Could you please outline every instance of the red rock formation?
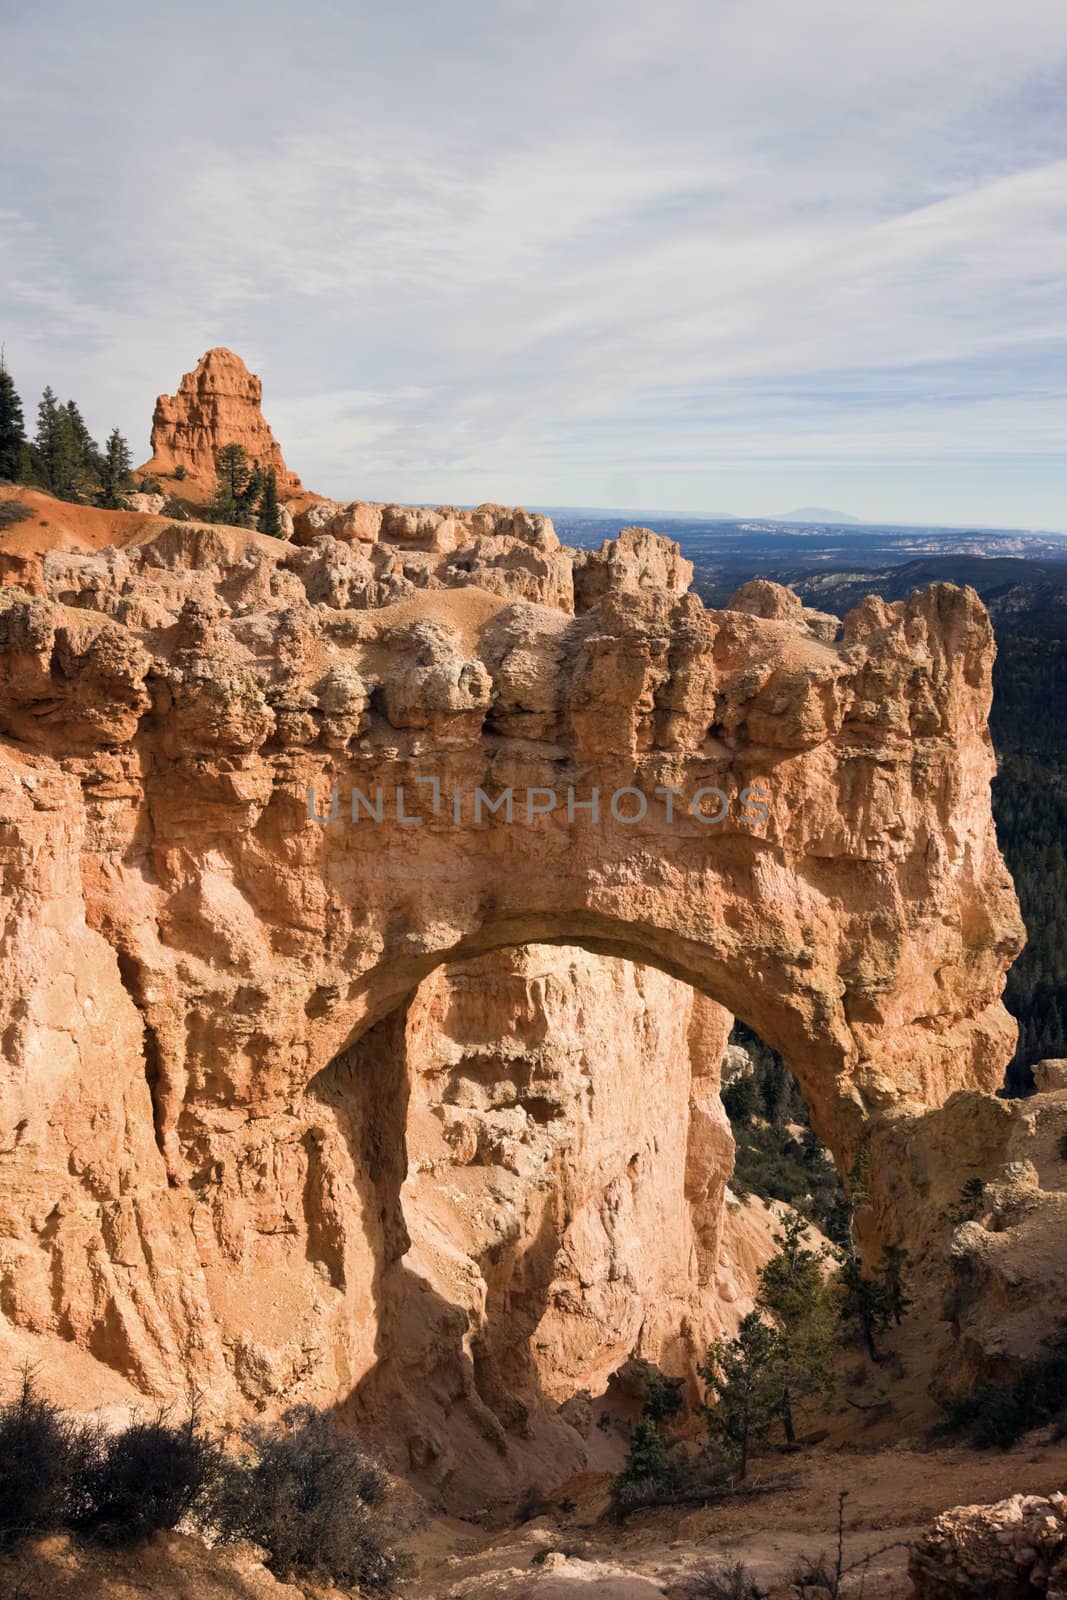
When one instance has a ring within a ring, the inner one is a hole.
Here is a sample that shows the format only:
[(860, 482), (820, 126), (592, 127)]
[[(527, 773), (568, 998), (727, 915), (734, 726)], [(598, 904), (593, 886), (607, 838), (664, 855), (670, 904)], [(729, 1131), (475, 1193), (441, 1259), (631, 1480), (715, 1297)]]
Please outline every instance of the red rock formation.
[[(999, 997), (1021, 934), (1012, 889), (996, 847), (989, 807), (991, 628), (976, 595), (941, 585), (902, 604), (857, 606), (838, 641), (820, 637), (781, 591), (748, 610), (709, 612), (686, 593), (677, 552), (639, 531), (592, 567), (536, 519), (486, 506), (470, 519), (383, 508), (375, 539), (320, 533), (304, 548), (229, 529), (132, 517), (127, 546), (43, 554), (34, 593), (0, 589), (0, 861), (7, 897), (0, 939), (5, 1136), (0, 1164), (0, 1321), (22, 1340), (65, 1341), (149, 1393), (175, 1393), (193, 1375), (222, 1410), (349, 1398), (438, 1485), (449, 1482), (440, 1415), (508, 1480), (566, 1388), (600, 1382), (620, 1350), (684, 1361), (718, 1309), (727, 1135), (714, 1087), (718, 1045), (693, 1046), (685, 981), (741, 1016), (783, 1052), (806, 1088), (815, 1126), (843, 1163), (877, 1130), (896, 1130), (902, 1161), (871, 1170), (879, 1213), (912, 1230), (922, 1178), (918, 1130), (955, 1090), (996, 1088), (1015, 1033)], [(470, 820), (472, 791), (601, 790), (603, 809), (497, 825)], [(617, 982), (480, 962), (498, 950), (550, 942), (637, 962)], [(395, 789), (431, 773), (466, 796), (463, 824), (426, 808), (417, 827), (400, 822)], [(698, 787), (766, 790), (767, 816), (706, 827), (688, 809)], [(623, 1046), (644, 988), (671, 1017), (649, 1023), (647, 1052)], [(457, 1021), (454, 986), (478, 978), (483, 1040)], [(350, 823), (350, 795), (383, 787), (382, 824)], [(613, 790), (637, 787), (651, 800), (630, 822), (606, 809)], [(464, 1234), (449, 1234), (465, 1186), (486, 1201)], [(307, 815), (308, 786), (326, 807), (334, 784), (343, 810), (331, 826)], [(544, 1090), (521, 1104), (520, 1059)], [(425, 1425), (411, 1426), (411, 1392), (425, 1399)], [(583, 1030), (604, 1059), (578, 1062)], [(680, 793), (673, 823), (656, 789)]]
[(235, 443), (244, 447), (250, 462), (258, 460), (262, 468), (274, 467), (280, 493), (294, 495), (303, 492), (299, 478), (287, 468), (280, 447), (261, 411), (262, 383), (235, 353), (221, 346), (204, 353), (194, 370), (183, 376), (176, 395), (160, 395), (156, 402), (151, 431), (152, 457), (137, 471), (171, 479), (178, 467), (184, 467), (187, 475), (180, 487), (181, 496), (191, 500), (209, 498), (215, 483), (217, 453), (222, 446)]

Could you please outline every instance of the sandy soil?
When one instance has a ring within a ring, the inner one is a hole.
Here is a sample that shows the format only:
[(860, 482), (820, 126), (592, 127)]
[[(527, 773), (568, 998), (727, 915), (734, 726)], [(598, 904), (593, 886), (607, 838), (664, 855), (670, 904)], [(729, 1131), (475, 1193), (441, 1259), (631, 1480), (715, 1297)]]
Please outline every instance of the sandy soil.
[(587, 1477), (560, 1488), (556, 1498), (572, 1497), (577, 1510), (539, 1519), (520, 1529), (488, 1536), (467, 1525), (435, 1523), (419, 1539), (420, 1574), (406, 1592), (423, 1600), (474, 1600), (485, 1595), (510, 1600), (580, 1600), (602, 1595), (609, 1600), (682, 1600), (690, 1580), (705, 1566), (742, 1559), (763, 1586), (784, 1581), (800, 1558), (835, 1552), (838, 1496), (845, 1488), (845, 1563), (871, 1558), (865, 1573), (857, 1570), (842, 1592), (872, 1600), (902, 1600), (912, 1592), (906, 1575), (907, 1547), (940, 1511), (957, 1504), (993, 1502), (1017, 1491), (1047, 1493), (1067, 1482), (1067, 1443), (1052, 1444), (1036, 1438), (1008, 1453), (981, 1453), (960, 1447), (814, 1448), (798, 1455), (762, 1457), (752, 1477), (753, 1496), (702, 1509), (647, 1511), (631, 1516), (621, 1528), (600, 1518), (606, 1504), (606, 1480)]

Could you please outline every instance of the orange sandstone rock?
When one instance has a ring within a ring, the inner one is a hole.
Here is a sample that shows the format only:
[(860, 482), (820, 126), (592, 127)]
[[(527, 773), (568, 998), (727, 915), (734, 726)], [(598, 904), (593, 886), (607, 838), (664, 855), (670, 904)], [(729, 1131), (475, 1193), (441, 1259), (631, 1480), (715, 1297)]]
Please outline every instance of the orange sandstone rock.
[(151, 431), (151, 458), (138, 471), (172, 479), (177, 468), (184, 467), (187, 477), (178, 486), (183, 499), (209, 499), (215, 484), (217, 451), (227, 444), (241, 444), (251, 462), (258, 461), (263, 468), (275, 468), (280, 494), (298, 495), (303, 491), (299, 478), (287, 468), (280, 448), (261, 410), (262, 383), (235, 353), (221, 346), (205, 352), (194, 370), (183, 376), (176, 395), (160, 395), (156, 402)]
[[(1015, 1035), (999, 998), (1021, 927), (989, 815), (991, 627), (975, 594), (940, 584), (902, 604), (857, 606), (838, 640), (821, 637), (780, 593), (751, 610), (704, 611), (671, 544), (641, 530), (595, 562), (560, 547), (543, 521), (482, 506), (458, 543), (389, 507), (373, 540), (321, 532), (300, 547), (231, 529), (131, 515), (123, 542), (33, 551), (35, 591), (0, 588), (0, 986), (5, 1064), (0, 1192), (0, 1311), (20, 1340), (67, 1341), (148, 1394), (180, 1395), (191, 1377), (230, 1415), (307, 1400), (346, 1404), (452, 1504), (517, 1485), (539, 1466), (579, 1461), (582, 1442), (556, 1405), (634, 1354), (684, 1370), (710, 1330), (736, 1316), (761, 1250), (723, 1218), (731, 1145), (716, 1091), (726, 1017), (736, 1013), (783, 1053), (807, 1092), (815, 1128), (845, 1167), (864, 1142), (900, 1157), (871, 1166), (878, 1219), (905, 1240), (919, 1224), (929, 1117), (958, 1091), (996, 1088)], [(513, 792), (517, 821), (473, 816), (473, 792)], [(694, 795), (717, 788), (732, 801), (716, 826), (693, 813)], [(734, 799), (747, 787), (765, 792), (765, 815), (746, 818)], [(530, 790), (556, 798), (526, 821)], [(442, 804), (416, 781), (438, 777)]]

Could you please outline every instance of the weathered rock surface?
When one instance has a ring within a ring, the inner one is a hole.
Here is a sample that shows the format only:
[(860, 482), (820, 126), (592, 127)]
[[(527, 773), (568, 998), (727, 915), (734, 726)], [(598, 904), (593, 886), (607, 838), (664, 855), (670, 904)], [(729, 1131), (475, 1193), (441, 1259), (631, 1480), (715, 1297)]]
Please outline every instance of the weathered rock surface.
[[(673, 550), (640, 531), (600, 564), (556, 547), (544, 521), (481, 507), (454, 548), (416, 512), (382, 519), (374, 540), (322, 533), (300, 548), (223, 528), (134, 520), (125, 547), (34, 553), (33, 589), (0, 589), (0, 859), (7, 893), (0, 942), (5, 1074), (0, 1161), (0, 1311), (18, 1331), (72, 1343), (148, 1393), (174, 1393), (193, 1375), (223, 1409), (342, 1400), (407, 1449), (409, 1465), (449, 1496), (515, 1483), (517, 1454), (565, 1464), (580, 1459), (580, 1437), (555, 1418), (556, 1403), (635, 1352), (684, 1368), (709, 1329), (734, 1315), (745, 1285), (720, 1294), (729, 1139), (716, 1092), (726, 1013), (737, 1013), (784, 1054), (806, 1089), (816, 1130), (845, 1163), (872, 1131), (912, 1129), (956, 1091), (994, 1089), (1015, 1035), (998, 997), (1021, 930), (988, 810), (991, 630), (974, 594), (941, 585), (900, 605), (865, 601), (830, 642), (779, 598), (773, 616), (703, 611)], [(889, 1169), (874, 1175), (881, 1214), (899, 1237), (913, 1224), (906, 1181)], [(545, 944), (582, 946), (590, 955), (495, 952)]]
[[(1043, 1341), (1054, 1331), (1067, 1295), (1067, 1266), (1062, 1245), (1067, 1219), (1067, 1165), (1061, 1152), (1067, 1129), (1067, 1088), (1056, 1088), (1021, 1100), (1003, 1101), (965, 1094), (947, 1108), (937, 1142), (956, 1159), (970, 1162), (969, 1176), (981, 1186), (978, 1194), (952, 1194), (945, 1209), (959, 1220), (944, 1249), (947, 1272), (944, 1313), (957, 1336), (952, 1355), (945, 1363), (939, 1386), (946, 1395), (959, 1394), (980, 1377), (1004, 1383), (1016, 1374), (1019, 1362), (1040, 1354)], [(1040, 1083), (1053, 1074), (1034, 1072)]]
[[(408, 1174), (399, 1201), (410, 1245), (382, 1289), (382, 1315), (402, 1326), (384, 1400), (392, 1434), (408, 1442), (402, 1467), (418, 1470), (455, 1502), (457, 1475), (484, 1497), (486, 1484), (501, 1480), (508, 1431), (526, 1438), (521, 1471), (549, 1482), (585, 1463), (583, 1440), (555, 1420), (556, 1407), (583, 1391), (602, 1394), (614, 1370), (635, 1355), (690, 1377), (710, 1340), (749, 1308), (734, 1306), (738, 1273), (722, 1245), (724, 1187), (733, 1164), (733, 1140), (718, 1097), (718, 1067), (731, 1019), (722, 1009), (659, 971), (565, 947), (532, 946), (437, 970), (419, 989), (407, 1021), (410, 1102), (407, 1119)], [(382, 1386), (380, 1377), (367, 1383), (360, 1403), (375, 1411)], [(772, 1227), (757, 1229), (766, 1259)], [(453, 1395), (467, 1393), (465, 1412), (457, 1415)]]
[(1047, 1497), (1017, 1494), (996, 1504), (955, 1507), (939, 1516), (923, 1540), (914, 1547), (908, 1563), (916, 1600), (1030, 1600), (1034, 1596), (1047, 1596), (1049, 1600), (1067, 1600), (1067, 1496), (1058, 1493)]
[(150, 438), (151, 458), (137, 471), (171, 479), (180, 467), (187, 476), (176, 485), (183, 498), (209, 498), (215, 484), (217, 452), (226, 444), (241, 444), (250, 461), (275, 470), (280, 494), (301, 494), (301, 480), (287, 468), (280, 448), (261, 410), (262, 383), (235, 353), (221, 346), (205, 352), (194, 370), (183, 375), (176, 395), (160, 395), (156, 402)]

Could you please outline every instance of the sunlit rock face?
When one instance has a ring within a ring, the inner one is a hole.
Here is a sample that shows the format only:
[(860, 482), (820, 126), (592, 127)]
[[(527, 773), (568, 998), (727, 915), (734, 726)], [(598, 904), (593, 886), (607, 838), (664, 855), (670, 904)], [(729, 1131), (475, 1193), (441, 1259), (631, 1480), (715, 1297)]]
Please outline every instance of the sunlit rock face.
[[(233, 530), (134, 518), (127, 542), (96, 552), (20, 552), (30, 587), (0, 590), (3, 1138), (0, 1190), (3, 1337), (86, 1354), (132, 1392), (175, 1393), (192, 1375), (223, 1409), (275, 1408), (299, 1398), (347, 1402), (449, 1493), (457, 1475), (442, 1437), (480, 1438), (470, 1461), (513, 1483), (524, 1452), (577, 1461), (584, 1446), (552, 1421), (555, 1405), (630, 1354), (656, 1355), (680, 1372), (745, 1287), (717, 1288), (730, 1143), (716, 1095), (726, 1015), (740, 1016), (783, 1053), (805, 1088), (815, 1128), (843, 1164), (878, 1130), (902, 1130), (960, 1089), (993, 1090), (1014, 1042), (999, 996), (1021, 929), (989, 814), (990, 623), (973, 593), (941, 585), (893, 607), (871, 599), (850, 614), (840, 638), (781, 591), (708, 613), (691, 593), (675, 547), (640, 529), (596, 558), (561, 548), (546, 520), (484, 507), (443, 535), (416, 512), (368, 540), (321, 533), (299, 546)], [(879, 1221), (900, 1238), (914, 1225), (904, 1164), (873, 1179)], [(497, 804), (510, 789), (514, 813), (475, 811), (476, 790)]]
[(177, 484), (183, 495), (208, 499), (214, 490), (218, 451), (228, 445), (241, 445), (249, 463), (258, 462), (263, 470), (273, 469), (281, 493), (299, 494), (303, 488), (297, 475), (287, 468), (279, 445), (262, 413), (262, 383), (235, 353), (221, 346), (207, 351), (192, 371), (184, 374), (175, 395), (160, 395), (156, 401), (150, 437), (151, 456), (139, 472), (170, 478), (181, 472)]

